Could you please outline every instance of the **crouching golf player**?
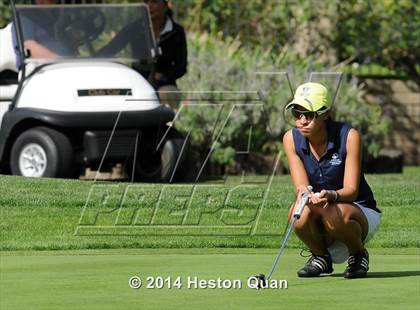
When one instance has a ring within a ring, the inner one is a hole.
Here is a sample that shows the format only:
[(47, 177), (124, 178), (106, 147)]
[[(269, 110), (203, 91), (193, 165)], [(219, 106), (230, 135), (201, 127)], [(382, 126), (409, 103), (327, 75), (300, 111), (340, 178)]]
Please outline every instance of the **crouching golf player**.
[(374, 234), (378, 228), (381, 216), (381, 212), (377, 207), (372, 191), (365, 179), (361, 167), (361, 138), (359, 132), (348, 124), (334, 121), (330, 118), (331, 101), (328, 97), (328, 91), (323, 85), (316, 83), (305, 83), (297, 88), (294, 99), (284, 108), (293, 115), (296, 127), (286, 133), (283, 139), (284, 146), (288, 159), (291, 175), (298, 197), (296, 203), (292, 205), (289, 216), (292, 214), (303, 192), (307, 192), (308, 185), (313, 186), (313, 191), (310, 195), (309, 201), (300, 218), (295, 225), (295, 233), (309, 248), (312, 255), (303, 268), (298, 271), (298, 277), (313, 277), (333, 272), (332, 263), (342, 263), (347, 259), (348, 265), (344, 272), (344, 278), (356, 278), (365, 277), (369, 268), (369, 255), (364, 245)]

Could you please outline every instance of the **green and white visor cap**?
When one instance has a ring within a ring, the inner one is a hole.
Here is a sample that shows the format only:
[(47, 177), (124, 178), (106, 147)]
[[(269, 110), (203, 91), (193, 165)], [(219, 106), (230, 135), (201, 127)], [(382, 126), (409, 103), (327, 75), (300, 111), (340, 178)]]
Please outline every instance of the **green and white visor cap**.
[(331, 109), (331, 102), (328, 98), (328, 91), (326, 87), (318, 83), (309, 82), (301, 85), (297, 88), (296, 92), (292, 101), (286, 105), (285, 109), (289, 109), (294, 107), (296, 105), (300, 106), (309, 111), (315, 112), (323, 108)]

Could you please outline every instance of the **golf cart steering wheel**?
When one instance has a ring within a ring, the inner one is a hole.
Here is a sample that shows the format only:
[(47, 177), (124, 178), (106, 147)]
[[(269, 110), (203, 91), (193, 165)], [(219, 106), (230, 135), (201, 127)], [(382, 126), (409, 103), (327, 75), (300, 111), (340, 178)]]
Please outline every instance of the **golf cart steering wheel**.
[(96, 39), (103, 31), (106, 25), (106, 20), (105, 16), (101, 10), (94, 8), (86, 8), (82, 10), (74, 12), (73, 14), (60, 17), (55, 27), (55, 33), (56, 37), (68, 42), (75, 48), (76, 48), (86, 43), (90, 50), (92, 47), (90, 43)]

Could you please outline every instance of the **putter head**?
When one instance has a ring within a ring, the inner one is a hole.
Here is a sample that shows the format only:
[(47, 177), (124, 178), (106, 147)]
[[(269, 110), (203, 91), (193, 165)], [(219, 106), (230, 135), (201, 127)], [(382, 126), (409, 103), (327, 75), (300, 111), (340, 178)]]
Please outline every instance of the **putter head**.
[(267, 281), (264, 274), (261, 274), (253, 276), (253, 278), (257, 279), (257, 287), (255, 288), (259, 289), (266, 288), (267, 286)]

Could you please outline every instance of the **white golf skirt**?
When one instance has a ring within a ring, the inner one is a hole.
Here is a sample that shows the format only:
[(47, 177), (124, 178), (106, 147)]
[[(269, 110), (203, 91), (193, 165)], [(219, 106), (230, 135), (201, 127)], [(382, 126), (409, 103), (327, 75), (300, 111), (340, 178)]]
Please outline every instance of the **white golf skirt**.
[[(367, 220), (368, 224), (368, 232), (366, 237), (363, 243), (366, 244), (374, 235), (378, 230), (382, 214), (375, 211), (369, 208), (360, 205), (356, 203), (353, 203), (358, 207), (359, 207), (365, 216)], [(349, 256), (349, 252), (347, 247), (342, 241), (336, 240), (327, 248), (330, 254), (333, 262), (338, 264), (346, 261)]]

